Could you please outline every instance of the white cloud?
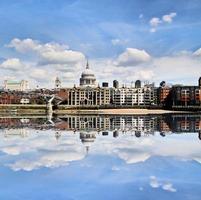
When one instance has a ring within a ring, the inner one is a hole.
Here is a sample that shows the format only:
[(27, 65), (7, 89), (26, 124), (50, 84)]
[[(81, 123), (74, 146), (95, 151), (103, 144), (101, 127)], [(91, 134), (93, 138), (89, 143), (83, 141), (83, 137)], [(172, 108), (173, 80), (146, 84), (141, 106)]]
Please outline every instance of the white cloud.
[(161, 18), (156, 17), (152, 17), (154, 18), (151, 18), (150, 22), (149, 22), (152, 27), (156, 27), (161, 23), (163, 22), (159, 19)]
[(68, 165), (68, 163), (73, 161), (76, 160), (80, 160), (84, 158), (85, 156), (85, 154), (84, 153), (76, 152), (77, 151), (73, 152), (62, 151), (60, 150), (61, 151), (49, 152), (48, 152), (37, 160), (20, 160), (12, 164), (9, 164), (8, 166), (15, 171), (23, 170), (27, 171), (31, 171), (43, 167), (53, 168), (62, 166), (67, 165)]
[(196, 50), (193, 54), (195, 56), (201, 57), (201, 48), (200, 48)]
[(154, 176), (150, 176), (150, 186), (153, 188), (159, 188), (161, 185), (158, 181), (156, 177)]
[(2, 62), (0, 65), (1, 68), (13, 71), (16, 71), (24, 69), (26, 67), (24, 63), (23, 63), (17, 58), (12, 58), (8, 59)]
[(150, 66), (150, 70), (151, 70), (155, 73), (156, 77), (157, 80), (162, 79), (170, 81), (174, 83), (186, 83), (183, 81), (187, 80), (194, 79), (194, 84), (197, 83), (198, 78), (201, 74), (200, 61), (191, 55), (180, 55), (176, 56), (170, 56), (155, 58), (153, 60), (152, 66)]
[(177, 191), (173, 186), (172, 184), (168, 182), (166, 183), (163, 182), (165, 181), (160, 181), (154, 176), (150, 176), (150, 186), (153, 188), (160, 188), (160, 187), (164, 190), (171, 192), (175, 192)]
[(141, 50), (134, 48), (127, 48), (123, 53), (118, 56), (116, 64), (118, 65), (129, 66), (133, 66), (137, 65), (141, 63), (150, 61), (151, 57), (145, 50)]
[(164, 15), (162, 18), (163, 21), (169, 23), (171, 23), (174, 17), (176, 17), (177, 14), (174, 12), (171, 13), (167, 15)]
[(46, 70), (42, 69), (41, 69), (36, 68), (32, 69), (30, 74), (29, 75), (31, 78), (39, 80), (48, 81), (46, 80), (51, 79), (50, 73)]
[(146, 161), (150, 156), (150, 154), (146, 152), (138, 152), (129, 150), (125, 150), (121, 149), (118, 153), (118, 155), (121, 159), (125, 160), (127, 164), (130, 164), (142, 162)]
[(39, 58), (39, 62), (42, 64), (71, 64), (79, 62), (82, 62), (85, 58), (84, 54), (80, 52), (71, 50), (69, 48), (67, 45), (61, 45), (57, 43), (47, 43), (43, 44), (38, 41), (30, 39), (26, 39), (22, 40), (15, 38), (7, 45), (8, 47), (16, 49), (17, 52), (24, 53), (31, 52), (36, 54)]
[(176, 17), (177, 13), (173, 12), (169, 13), (171, 14), (163, 15), (161, 20), (159, 17), (154, 17), (150, 19), (149, 23), (151, 27), (150, 30), (150, 32), (154, 33), (155, 32), (156, 32), (158, 26), (163, 23), (170, 23), (168, 24), (172, 23), (174, 17)]
[(167, 183), (163, 185), (162, 188), (167, 191), (172, 192), (176, 192), (177, 191), (173, 186), (171, 183)]

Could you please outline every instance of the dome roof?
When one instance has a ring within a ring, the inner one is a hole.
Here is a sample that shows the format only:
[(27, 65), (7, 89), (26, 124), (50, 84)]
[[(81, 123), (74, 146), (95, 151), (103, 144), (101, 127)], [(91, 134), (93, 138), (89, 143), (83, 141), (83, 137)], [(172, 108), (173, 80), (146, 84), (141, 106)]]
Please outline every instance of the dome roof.
[(95, 76), (93, 71), (91, 69), (87, 68), (82, 72), (82, 76)]
[(84, 87), (88, 87), (88, 86), (92, 87), (96, 87), (96, 79), (94, 73), (90, 68), (89, 70), (89, 65), (87, 60), (86, 69), (82, 72), (80, 80), (80, 86)]

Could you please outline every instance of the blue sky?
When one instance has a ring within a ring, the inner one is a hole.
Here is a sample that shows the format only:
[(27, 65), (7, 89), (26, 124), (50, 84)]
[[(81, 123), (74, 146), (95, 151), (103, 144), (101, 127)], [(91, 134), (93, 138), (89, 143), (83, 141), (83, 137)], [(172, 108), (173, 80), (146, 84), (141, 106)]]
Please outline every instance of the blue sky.
[[(42, 86), (51, 86), (53, 80), (47, 79), (54, 74), (60, 76), (65, 86), (76, 83), (83, 68), (85, 63), (85, 59), (79, 57), (76, 61), (71, 62), (67, 59), (64, 66), (60, 66), (60, 62), (49, 62), (42, 66), (38, 59), (41, 55), (34, 55), (29, 52), (19, 52), (15, 46), (7, 47), (15, 37), (22, 41), (28, 38), (41, 44), (54, 43), (68, 46), (64, 51), (71, 50), (82, 53), (84, 57), (88, 57), (99, 81), (105, 81), (106, 77), (111, 81), (119, 77), (123, 83), (138, 79), (153, 81), (158, 82), (162, 79), (172, 83), (196, 84), (198, 78), (201, 73), (200, 67), (200, 63), (201, 52), (197, 52), (196, 57), (191, 55), (200, 49), (201, 45), (200, 37), (201, 33), (201, 2), (198, 0), (179, 0), (175, 1), (155, 0), (151, 1), (145, 0), (130, 0), (126, 1), (120, 0), (104, 0), (100, 1), (86, 0), (42, 0), (1, 0), (0, 5), (0, 63), (2, 74), (2, 81), (7, 78), (13, 79), (20, 78), (27, 78), (33, 83), (32, 86), (39, 84)], [(192, 65), (197, 73), (184, 74), (180, 73), (187, 70)], [(142, 50), (149, 54), (151, 59), (145, 62), (142, 58)], [(165, 70), (170, 64), (171, 70), (178, 68), (177, 77), (174, 72), (168, 74)], [(128, 59), (127, 65), (121, 63), (119, 57), (122, 53), (126, 59)], [(139, 50), (136, 54), (131, 51), (127, 51), (128, 48)], [(23, 65), (29, 66), (25, 72)], [(26, 73), (33, 71), (32, 77)], [(13, 58), (19, 59), (20, 64), (16, 62)], [(39, 74), (44, 78), (38, 79)], [(185, 63), (182, 67), (182, 59)], [(46, 75), (47, 69), (50, 74)], [(68, 57), (72, 55), (64, 54)], [(104, 70), (107, 66), (107, 72)], [(20, 73), (23, 70), (25, 74)], [(12, 62), (5, 62), (8, 60)]]

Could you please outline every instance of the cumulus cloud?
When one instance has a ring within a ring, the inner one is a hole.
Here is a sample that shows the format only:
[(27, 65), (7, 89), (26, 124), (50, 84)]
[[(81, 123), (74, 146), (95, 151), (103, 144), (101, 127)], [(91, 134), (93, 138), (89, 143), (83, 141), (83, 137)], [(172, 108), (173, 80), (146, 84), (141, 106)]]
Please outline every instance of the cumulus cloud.
[(196, 50), (193, 54), (195, 56), (201, 57), (201, 48), (200, 48)]
[[(194, 52), (185, 52), (167, 56), (155, 57), (151, 57), (147, 51), (135, 48), (128, 48), (114, 58), (98, 59), (90, 60), (90, 67), (95, 73), (98, 82), (107, 81), (111, 82), (115, 79), (127, 84), (138, 79), (145, 81), (156, 81), (157, 83), (164, 80), (174, 83), (181, 83), (185, 80), (190, 80), (197, 79), (199, 75), (197, 74), (201, 74), (200, 61), (201, 50), (199, 49)], [(53, 42), (49, 43), (42, 43), (38, 41), (30, 39), (26, 39), (22, 40), (18, 39), (13, 39), (8, 46), (15, 49), (17, 51), (24, 54), (26, 53), (27, 57), (32, 53), (36, 56), (34, 60), (28, 62), (25, 57), (22, 61), (18, 58), (11, 58), (4, 61), (0, 64), (0, 66), (7, 74), (2, 76), (2, 80), (6, 77), (16, 77), (30, 80), (31, 87), (35, 87), (37, 84), (40, 87), (50, 87), (54, 84), (53, 80), (58, 75), (61, 79), (63, 87), (68, 87), (78, 83), (81, 72), (84, 68), (85, 62), (80, 61), (83, 53), (70, 50), (68, 46), (58, 44)], [(121, 43), (122, 41), (116, 38), (113, 42), (115, 44)], [(187, 70), (191, 67), (191, 71)]]
[(174, 17), (176, 17), (177, 14), (174, 12), (171, 13), (167, 15), (164, 15), (162, 18), (163, 21), (169, 23), (171, 23)]
[[(36, 137), (35, 131), (31, 131), (29, 137), (21, 138), (12, 137), (6, 140), (0, 144), (0, 151), (5, 153), (9, 159), (7, 164), (5, 160), (4, 164), (12, 169), (12, 170), (17, 171), (21, 170), (30, 171), (38, 169), (44, 167), (53, 168), (66, 165), (73, 161), (80, 160), (84, 158), (86, 154), (85, 150), (81, 144), (77, 142), (77, 139), (70, 136), (63, 138), (61, 142), (57, 143), (52, 133), (55, 132), (48, 131), (48, 135), (41, 131), (39, 133)], [(30, 156), (25, 155), (33, 155), (33, 151), (35, 156), (30, 159)]]
[(161, 24), (166, 23), (170, 24), (171, 22), (172, 24), (173, 18), (177, 16), (177, 13), (173, 12), (170, 13), (162, 16), (161, 19), (158, 17), (154, 17), (150, 19), (149, 23), (151, 27), (150, 30), (150, 32), (154, 33), (155, 31), (156, 33), (157, 27)]
[(77, 151), (73, 152), (62, 151), (60, 150), (61, 151), (50, 152), (44, 153), (46, 154), (36, 160), (20, 160), (14, 163), (8, 165), (9, 167), (15, 171), (23, 170), (26, 171), (30, 171), (43, 167), (53, 168), (62, 166), (67, 165), (71, 162), (75, 160), (79, 160), (83, 159), (85, 155), (84, 153), (76, 152)]
[(162, 188), (167, 191), (172, 192), (176, 192), (177, 191), (173, 186), (171, 183), (167, 183), (163, 185)]
[(150, 61), (151, 57), (145, 50), (141, 50), (134, 48), (127, 48), (123, 53), (118, 56), (116, 64), (118, 65), (129, 66), (134, 66), (138, 64)]
[(160, 181), (154, 176), (150, 176), (150, 186), (153, 188), (162, 188), (164, 190), (171, 192), (175, 192), (178, 191), (174, 188), (172, 183), (168, 182), (165, 183), (164, 181)]
[(159, 19), (161, 18), (156, 17), (152, 17), (154, 18), (151, 18), (150, 22), (149, 22), (152, 27), (156, 27), (161, 23), (163, 22)]
[(8, 47), (16, 49), (17, 52), (23, 53), (32, 52), (37, 54), (40, 60), (39, 61), (40, 64), (71, 64), (83, 61), (85, 58), (84, 54), (80, 52), (71, 50), (69, 48), (67, 45), (63, 45), (56, 43), (47, 43), (43, 44), (38, 41), (30, 39), (26, 39), (22, 40), (15, 38), (7, 45)]
[(33, 68), (29, 76), (34, 79), (40, 80), (47, 81), (47, 79), (51, 79), (50, 76), (49, 72), (43, 69), (34, 68), (34, 70)]
[[(0, 65), (3, 69), (10, 69), (9, 76), (13, 76), (14, 70), (19, 73), (20, 70), (24, 72), (18, 76), (24, 78), (31, 80), (31, 87), (35, 87), (37, 84), (40, 87), (50, 87), (50, 83), (56, 75), (62, 77), (65, 84), (67, 83), (73, 85), (72, 81), (73, 82), (77, 81), (75, 78), (78, 77), (85, 64), (85, 55), (81, 52), (72, 50), (66, 45), (60, 44), (55, 42), (43, 43), (39, 41), (30, 38), (24, 39), (14, 38), (6, 47), (15, 49), (18, 53), (26, 55), (23, 59), (23, 63), (18, 59), (19, 58), (12, 58), (5, 61)], [(75, 74), (69, 79), (70, 74)], [(27, 63), (25, 68), (24, 62)], [(74, 81), (72, 79), (74, 78)]]
[(25, 64), (20, 61), (20, 59), (16, 58), (11, 58), (9, 59), (8, 59), (2, 62), (0, 65), (1, 68), (9, 70), (14, 71), (22, 70), (26, 67)]
[[(157, 79), (161, 78), (176, 83), (185, 83), (182, 81), (189, 79), (195, 79), (194, 83), (198, 81), (197, 80), (201, 73), (200, 63), (199, 59), (197, 59), (191, 55), (179, 55), (175, 56), (167, 56), (163, 57), (155, 58), (154, 57), (152, 65), (150, 68), (155, 72), (156, 78)], [(190, 71), (188, 70), (191, 69)]]
[(153, 188), (159, 188), (161, 184), (160, 184), (155, 176), (150, 176), (150, 186)]

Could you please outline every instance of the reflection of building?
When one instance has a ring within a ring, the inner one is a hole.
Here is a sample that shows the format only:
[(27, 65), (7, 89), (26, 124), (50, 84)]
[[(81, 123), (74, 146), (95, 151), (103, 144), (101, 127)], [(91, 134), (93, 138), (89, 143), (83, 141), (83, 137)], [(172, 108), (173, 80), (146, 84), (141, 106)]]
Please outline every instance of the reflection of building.
[(28, 81), (24, 80), (19, 81), (5, 80), (4, 83), (4, 89), (7, 90), (23, 91), (25, 91), (29, 89), (29, 85)]
[(69, 130), (78, 130), (83, 131), (81, 130), (87, 131), (94, 131), (109, 130), (110, 128), (110, 118), (106, 117), (88, 116), (70, 116), (65, 118), (66, 123), (68, 124)]
[(81, 141), (85, 147), (87, 152), (89, 152), (89, 149), (94, 142), (96, 138), (95, 133), (91, 132), (82, 132), (81, 131), (80, 136)]
[(16, 135), (25, 136), (27, 132), (27, 128), (31, 128), (37, 130), (46, 130), (53, 129), (56, 131), (55, 136), (58, 139), (61, 135), (62, 131), (70, 131), (75, 133), (80, 132), (80, 139), (86, 142), (86, 141), (91, 142), (95, 140), (96, 134), (104, 136), (110, 136), (117, 137), (123, 134), (129, 134), (134, 135), (137, 137), (152, 135), (159, 131), (162, 136), (165, 136), (166, 134), (179, 133), (198, 133), (201, 138), (201, 115), (180, 115), (176, 114), (174, 115), (157, 115), (152, 116), (148, 115), (136, 116), (70, 116), (60, 119), (52, 119), (53, 124), (48, 124), (47, 119), (5, 119), (7, 118), (0, 119), (0, 129), (5, 130), (5, 136), (11, 136)]
[(28, 129), (22, 128), (15, 129), (13, 128), (11, 129), (6, 129), (4, 133), (4, 136), (7, 137), (18, 136), (22, 137), (26, 137), (27, 136), (29, 132)]

